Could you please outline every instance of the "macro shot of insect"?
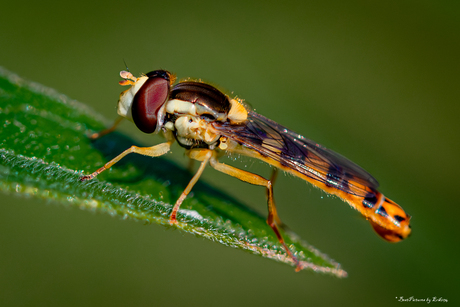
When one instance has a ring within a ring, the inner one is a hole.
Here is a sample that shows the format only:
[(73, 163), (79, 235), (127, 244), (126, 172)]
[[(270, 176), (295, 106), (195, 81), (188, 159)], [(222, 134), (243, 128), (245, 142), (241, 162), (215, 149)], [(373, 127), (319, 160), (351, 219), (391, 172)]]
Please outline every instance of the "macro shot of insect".
[(90, 180), (111, 167), (126, 155), (132, 153), (155, 157), (166, 154), (175, 141), (186, 150), (187, 156), (202, 163), (173, 207), (169, 220), (170, 224), (177, 223), (177, 213), (182, 203), (198, 180), (207, 164), (216, 170), (237, 178), (245, 182), (266, 187), (268, 202), (268, 215), (267, 222), (288, 254), (297, 265), (296, 272), (301, 269), (298, 261), (285, 243), (279, 230), (283, 225), (277, 213), (274, 200), (272, 181), (247, 171), (219, 162), (219, 158), (227, 153), (234, 153), (261, 160), (279, 169), (292, 174), (331, 194), (336, 195), (361, 213), (369, 222), (378, 235), (390, 242), (398, 242), (408, 237), (411, 231), (410, 224), (410, 217), (401, 207), (378, 191), (378, 182), (366, 171), (346, 158), (302, 136), (251, 110), (239, 99), (229, 97), (211, 85), (198, 81), (182, 81), (175, 84), (176, 76), (164, 70), (156, 70), (136, 78), (129, 72), (123, 71), (119, 74), (123, 79), (119, 84), (131, 87), (121, 93), (118, 103), (118, 113), (120, 117), (112, 127), (92, 136), (96, 138), (113, 131), (123, 118), (133, 121), (138, 128), (145, 133), (163, 133), (167, 141), (151, 147), (142, 147), (132, 146), (91, 174), (82, 177), (81, 181)]

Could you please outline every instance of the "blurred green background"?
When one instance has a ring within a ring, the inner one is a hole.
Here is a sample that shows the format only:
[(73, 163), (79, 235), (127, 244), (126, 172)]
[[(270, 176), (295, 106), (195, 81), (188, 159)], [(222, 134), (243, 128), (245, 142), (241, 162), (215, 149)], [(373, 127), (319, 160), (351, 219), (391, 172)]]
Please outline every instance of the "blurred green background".
[[(460, 213), (458, 196), (459, 108), (460, 4), (455, 1), (390, 1), (370, 3), (366, 1), (284, 1), (280, 3), (241, 1), (136, 1), (81, 1), (74, 3), (58, 1), (12, 1), (2, 4), (0, 24), (0, 65), (28, 79), (41, 83), (89, 105), (108, 118), (115, 118), (117, 98), (122, 89), (117, 82), (125, 61), (134, 74), (162, 68), (177, 73), (179, 78), (192, 77), (201, 78), (245, 99), (260, 113), (350, 158), (374, 175), (381, 182), (381, 191), (404, 207), (412, 216), (413, 236), (399, 244), (388, 244), (375, 235), (366, 221), (344, 203), (291, 176), (280, 176), (274, 189), (280, 216), (300, 236), (341, 263), (350, 276), (345, 279), (305, 272), (297, 273), (287, 266), (155, 225), (150, 226), (13, 195), (1, 195), (0, 205), (0, 306), (141, 306), (257, 306), (280, 305), (305, 306), (387, 306), (403, 304), (396, 297), (423, 299), (442, 296), (451, 303), (458, 302), (459, 248), (459, 231), (455, 224)], [(261, 212), (266, 212), (265, 191), (208, 169), (202, 178)], [(244, 159), (234, 164), (269, 177), (270, 169), (256, 161)], [(143, 135), (126, 122), (120, 129), (147, 144), (155, 144), (159, 139)], [(177, 145), (169, 157), (184, 166), (188, 162)]]

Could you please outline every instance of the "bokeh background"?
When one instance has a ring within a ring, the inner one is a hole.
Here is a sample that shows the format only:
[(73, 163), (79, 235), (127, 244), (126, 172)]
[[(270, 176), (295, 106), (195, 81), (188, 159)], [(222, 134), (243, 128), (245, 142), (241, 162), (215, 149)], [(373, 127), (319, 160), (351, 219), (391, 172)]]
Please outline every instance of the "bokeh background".
[[(375, 235), (366, 221), (339, 199), (332, 198), (291, 176), (280, 176), (274, 189), (281, 218), (303, 238), (341, 263), (350, 276), (345, 279), (305, 272), (297, 273), (287, 266), (155, 225), (150, 226), (13, 195), (0, 195), (0, 305), (5, 306), (271, 306), (390, 306), (410, 303), (398, 302), (397, 297), (422, 299), (442, 296), (451, 304), (458, 304), (459, 246), (458, 217), (460, 213), (458, 196), (460, 8), (458, 1), (313, 1), (84, 1), (10, 1), (2, 4), (0, 23), (0, 65), (28, 79), (41, 83), (89, 105), (108, 118), (115, 118), (117, 97), (120, 91), (118, 72), (124, 69), (124, 60), (135, 75), (161, 68), (177, 73), (179, 78), (194, 77), (209, 81), (230, 93), (246, 99), (258, 112), (348, 157), (369, 171), (380, 181), (382, 192), (400, 204), (412, 215), (413, 236), (399, 244), (387, 244)], [(202, 178), (261, 212), (266, 210), (264, 190), (208, 169)], [(235, 164), (268, 177), (271, 170), (260, 163), (245, 159)], [(143, 135), (126, 122), (120, 129), (147, 144), (155, 144), (158, 139)], [(184, 166), (187, 162), (180, 147), (175, 147), (169, 157)]]

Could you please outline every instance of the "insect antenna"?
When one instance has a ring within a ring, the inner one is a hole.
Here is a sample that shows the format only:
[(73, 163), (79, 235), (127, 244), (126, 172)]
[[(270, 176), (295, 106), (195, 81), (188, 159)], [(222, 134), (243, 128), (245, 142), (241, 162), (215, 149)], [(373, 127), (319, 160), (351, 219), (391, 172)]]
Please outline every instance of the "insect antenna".
[(126, 71), (130, 72), (125, 60), (124, 58), (123, 61), (126, 68)]

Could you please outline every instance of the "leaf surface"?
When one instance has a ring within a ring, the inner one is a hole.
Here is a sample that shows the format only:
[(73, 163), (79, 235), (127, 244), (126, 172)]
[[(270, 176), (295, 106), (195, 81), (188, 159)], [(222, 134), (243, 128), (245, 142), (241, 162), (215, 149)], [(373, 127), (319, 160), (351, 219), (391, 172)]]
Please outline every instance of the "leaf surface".
[[(65, 205), (69, 205), (130, 219), (172, 227), (228, 246), (245, 250), (255, 254), (294, 266), (293, 260), (288, 257), (264, 217), (203, 181), (199, 181), (193, 189), (193, 193), (183, 203), (179, 212), (177, 225), (169, 226), (168, 221), (173, 205), (193, 175), (166, 158), (153, 158), (132, 154), (120, 161), (110, 170), (87, 182), (80, 182), (79, 178), (84, 174), (89, 174), (132, 145), (140, 145), (126, 136), (116, 132), (92, 142), (87, 136), (102, 129), (110, 123), (86, 106), (39, 84), (28, 82), (0, 67), (0, 188), (3, 192), (45, 199)], [(293, 232), (285, 232), (284, 236), (288, 244), (300, 261), (303, 269), (332, 274), (344, 278), (346, 274), (337, 263), (297, 237)]]

